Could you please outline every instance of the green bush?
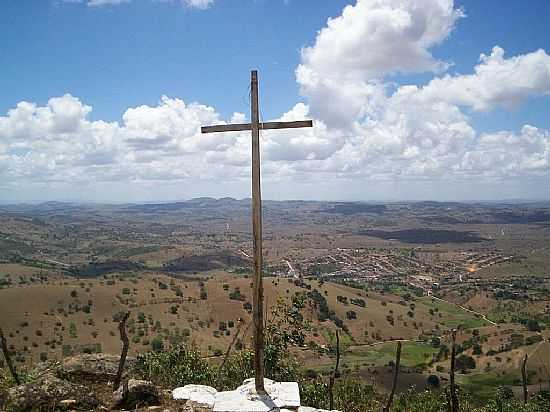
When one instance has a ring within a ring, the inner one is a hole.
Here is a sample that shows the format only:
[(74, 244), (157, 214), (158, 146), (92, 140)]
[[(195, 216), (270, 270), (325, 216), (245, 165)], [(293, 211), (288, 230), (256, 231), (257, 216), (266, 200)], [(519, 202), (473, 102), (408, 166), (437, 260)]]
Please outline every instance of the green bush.
[(327, 382), (320, 379), (313, 380), (304, 380), (299, 383), (300, 389), (300, 396), (302, 405), (319, 408), (325, 409), (329, 409), (329, 391)]
[(156, 384), (171, 388), (182, 386), (189, 384), (195, 384), (212, 385), (214, 374), (213, 368), (202, 358), (198, 349), (193, 346), (179, 345), (169, 351), (151, 352), (142, 355), (138, 355), (137, 361), (136, 372), (142, 379), (150, 380)]
[(151, 347), (154, 352), (161, 352), (164, 348), (164, 343), (162, 337), (158, 336), (155, 336), (151, 341)]
[(334, 388), (335, 408), (342, 411), (349, 412), (363, 412), (368, 410), (379, 411), (380, 409), (380, 403), (373, 386), (360, 379), (349, 377), (351, 378), (344, 378), (337, 381)]
[(219, 372), (220, 376), (219, 382), (216, 382), (219, 390), (233, 390), (245, 380), (254, 376), (253, 352), (248, 350), (240, 351), (235, 353), (228, 358), (223, 369)]
[[(363, 380), (359, 378), (351, 377), (336, 380), (333, 390), (334, 396), (334, 408), (341, 411), (350, 412), (355, 412), (380, 411), (382, 398), (376, 393), (374, 388)], [(330, 405), (328, 379), (316, 379), (312, 380), (303, 380), (299, 383), (302, 405), (324, 409), (329, 409)]]

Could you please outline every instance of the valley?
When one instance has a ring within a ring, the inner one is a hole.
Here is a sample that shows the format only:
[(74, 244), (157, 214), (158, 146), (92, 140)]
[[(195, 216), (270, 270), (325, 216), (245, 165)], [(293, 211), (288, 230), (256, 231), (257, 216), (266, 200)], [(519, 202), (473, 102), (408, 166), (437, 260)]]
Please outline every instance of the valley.
[[(305, 343), (291, 351), (311, 376), (329, 373), (334, 363), (335, 331), (340, 331), (343, 373), (362, 377), (383, 390), (389, 390), (396, 341), (403, 341), (403, 375), (399, 389), (430, 387), (428, 376), (448, 380), (450, 329), (456, 329), (463, 365), (458, 381), (467, 389), (487, 390), (503, 384), (519, 388), (521, 359), (528, 353), (529, 382), (535, 389), (550, 387), (550, 247), (550, 204), (469, 204), (428, 202), (376, 204), (294, 201), (264, 203), (264, 278), (267, 325), (279, 305), (290, 305), (297, 296), (302, 300), (301, 312), (308, 325)], [(47, 360), (57, 360), (80, 353), (119, 353), (118, 319), (129, 310), (131, 314), (128, 326), (131, 355), (185, 343), (199, 348), (204, 358), (218, 363), (237, 333), (235, 351), (252, 346), (251, 309), (251, 261), (252, 247), (249, 200), (200, 198), (176, 203), (111, 205), (54, 203), (0, 206), (0, 321), (19, 369)]]

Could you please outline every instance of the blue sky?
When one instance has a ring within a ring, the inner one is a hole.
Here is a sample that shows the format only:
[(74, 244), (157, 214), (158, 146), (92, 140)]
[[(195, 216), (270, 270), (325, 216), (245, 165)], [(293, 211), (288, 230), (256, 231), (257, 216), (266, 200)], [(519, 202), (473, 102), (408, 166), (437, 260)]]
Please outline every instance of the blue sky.
[[(300, 61), (300, 48), (313, 43), (317, 31), (324, 26), (328, 17), (338, 16), (345, 5), (355, 2), (339, 0), (242, 0), (222, 1), (207, 10), (184, 8), (177, 1), (159, 4), (148, 0), (114, 6), (88, 7), (83, 3), (64, 4), (57, 0), (11, 1), (6, 2), (0, 21), (0, 34), (4, 41), (1, 48), (0, 113), (4, 113), (17, 102), (24, 100), (44, 103), (52, 96), (72, 93), (94, 107), (92, 118), (118, 121), (126, 108), (142, 104), (155, 104), (163, 94), (212, 104), (226, 117), (235, 111), (246, 111), (246, 97), (250, 69), (257, 68), (261, 72), (264, 117), (278, 116), (301, 98), (293, 71)], [(550, 14), (550, 2), (543, 0), (530, 0), (528, 8), (522, 1), (471, 0), (457, 2), (457, 6), (464, 8), (468, 18), (462, 20), (449, 40), (435, 49), (434, 55), (455, 64), (450, 71), (469, 73), (482, 52), (487, 52), (495, 45), (499, 45), (512, 55), (530, 52), (538, 48), (550, 49), (550, 35), (547, 18)], [(530, 104), (517, 111), (476, 118), (477, 123), (490, 129), (512, 128), (516, 128), (527, 119), (544, 123), (539, 126), (550, 127), (546, 99), (534, 99)], [(405, 81), (423, 82), (429, 79), (429, 75), (401, 76)]]
[(177, 2), (156, 3), (148, 0), (114, 6), (88, 7), (83, 3), (65, 4), (58, 1), (34, 1), (9, 1), (0, 19), (0, 36), (10, 40), (2, 45), (1, 63), (4, 68), (0, 83), (0, 114), (19, 101), (26, 100), (44, 103), (51, 97), (70, 92), (95, 107), (92, 117), (117, 121), (127, 107), (143, 104), (156, 104), (162, 94), (214, 104), (221, 113), (227, 116), (233, 112), (247, 110), (242, 98), (247, 92), (250, 70), (257, 67), (262, 77), (262, 92), (266, 99), (265, 115), (278, 116), (299, 98), (293, 70), (299, 63), (301, 47), (313, 41), (317, 30), (325, 24), (328, 16), (338, 15), (347, 1), (296, 1), (272, 0), (255, 1), (241, 0), (220, 2), (207, 10), (184, 8)]
[[(529, 181), (543, 182), (547, 175), (550, 116), (550, 88), (542, 72), (534, 83), (500, 97), (497, 84), (488, 86), (490, 97), (441, 96), (442, 90), (429, 92), (440, 100), (421, 101), (431, 108), (444, 101), (460, 112), (449, 127), (450, 133), (459, 127), (464, 133), (462, 158), (441, 162), (442, 147), (455, 147), (455, 135), (443, 143), (421, 141), (414, 130), (400, 130), (400, 154), (391, 147), (381, 149), (368, 134), (383, 136), (396, 125), (384, 124), (384, 130), (367, 129), (395, 117), (390, 94), (406, 85), (427, 86), (435, 77), (453, 76), (459, 95), (461, 76), (472, 74), (482, 52), (489, 56), (496, 45), (504, 50), (504, 60), (542, 50), (545, 54), (520, 70), (545, 69), (550, 42), (547, 18), (550, 14), (550, 2), (543, 0), (520, 1), (476, 0), (428, 0), (417, 14), (403, 6), (413, 20), (412, 27), (424, 27), (421, 19), (444, 7), (441, 19), (453, 27), (435, 26), (437, 40), (414, 39), (408, 52), (383, 38), (373, 45), (362, 27), (357, 28), (357, 40), (347, 41), (343, 26), (328, 33), (326, 44), (318, 36), (330, 17), (339, 18), (347, 4), (351, 14), (373, 16), (385, 1), (364, 0), (360, 8), (355, 1), (331, 0), (216, 0), (204, 10), (180, 1), (137, 0), (91, 7), (83, 1), (43, 0), (5, 1), (0, 18), (0, 137), (5, 143), (0, 174), (5, 173), (3, 201), (48, 198), (71, 198), (89, 167), (98, 175), (86, 183), (88, 191), (74, 195), (77, 200), (107, 200), (93, 194), (100, 187), (113, 187), (107, 194), (117, 200), (151, 198), (150, 185), (159, 186), (158, 198), (170, 199), (203, 195), (246, 195), (246, 190), (231, 192), (247, 178), (238, 135), (223, 148), (192, 145), (195, 132), (186, 135), (158, 130), (161, 125), (124, 123), (123, 116), (128, 109), (149, 106), (148, 113), (134, 112), (141, 120), (160, 121), (163, 97), (211, 106), (217, 114), (209, 120), (229, 121), (234, 111), (248, 114), (247, 95), (250, 68), (260, 70), (262, 114), (267, 120), (284, 115), (311, 117), (325, 129), (303, 137), (312, 140), (310, 153), (282, 154), (268, 143), (266, 177), (276, 187), (287, 182), (301, 182), (301, 189), (270, 192), (274, 198), (414, 198), (416, 193), (426, 193), (419, 197), (454, 197), (441, 189), (449, 182), (467, 186), (483, 177), (486, 187), (509, 187), (502, 197), (540, 197), (535, 184), (524, 186)], [(7, 113), (23, 101), (49, 108), (49, 99), (68, 95), (93, 109), (82, 111), (81, 126), (70, 135), (32, 129), (27, 140), (12, 129), (2, 130), (1, 118), (15, 122)], [(526, 159), (510, 159), (516, 166), (511, 174), (493, 147), (478, 143), (482, 134), (508, 133), (520, 139), (527, 135), (525, 124), (536, 128), (537, 143), (524, 146)], [(371, 91), (360, 95), (355, 117), (349, 120), (328, 112), (332, 104), (346, 107), (348, 92), (376, 82), (387, 92), (383, 104), (387, 113), (379, 119), (367, 107), (377, 101)], [(157, 165), (174, 156), (163, 144), (171, 137), (177, 154), (214, 162), (224, 180), (206, 170), (194, 176), (195, 167), (164, 175)], [(346, 85), (333, 95), (296, 77), (299, 64), (323, 77)], [(86, 138), (98, 145), (83, 164), (61, 146), (53, 150), (53, 144), (63, 138), (90, 148)], [(372, 197), (359, 190), (341, 191), (341, 179), (361, 185), (366, 182), (378, 189)], [(497, 162), (472, 172), (472, 158), (482, 158), (484, 149)], [(379, 64), (368, 59), (369, 46), (395, 57)], [(307, 177), (308, 170), (320, 170), (325, 191), (312, 191), (319, 181)], [(369, 156), (381, 157), (383, 153), (393, 165), (397, 160), (401, 166), (373, 166)], [(97, 133), (98, 121), (116, 125), (108, 139)], [(419, 47), (430, 56), (407, 62), (399, 53), (417, 52)], [(405, 165), (408, 154), (437, 147), (429, 157), (416, 158)], [(342, 65), (324, 59), (341, 45)], [(185, 127), (186, 114), (178, 110), (169, 120)], [(300, 135), (283, 136), (289, 152)], [(363, 157), (354, 164), (341, 164), (339, 158), (349, 156)], [(134, 142), (147, 134), (148, 146), (137, 149)], [(123, 146), (129, 142), (135, 156), (128, 160)], [(193, 189), (181, 194), (176, 188), (184, 181)], [(314, 56), (308, 61), (301, 49), (311, 47)], [(342, 26), (362, 25), (361, 19), (350, 20)], [(385, 28), (383, 20), (367, 23)], [(441, 63), (447, 64), (444, 70), (430, 68)], [(417, 191), (407, 191), (409, 178)], [(398, 32), (406, 41), (411, 31)], [(240, 165), (233, 165), (230, 157), (239, 158)], [(121, 178), (121, 169), (134, 171)], [(306, 106), (305, 111), (295, 107), (298, 102)], [(463, 190), (456, 197), (469, 198)], [(124, 186), (135, 194), (119, 191)], [(446, 176), (449, 168), (458, 172)], [(396, 9), (395, 0), (386, 0)], [(352, 56), (367, 56), (364, 61)], [(196, 118), (208, 120), (203, 113)], [(411, 119), (419, 116), (406, 112)], [(511, 107), (506, 102), (519, 101)], [(55, 152), (55, 162), (48, 150)]]

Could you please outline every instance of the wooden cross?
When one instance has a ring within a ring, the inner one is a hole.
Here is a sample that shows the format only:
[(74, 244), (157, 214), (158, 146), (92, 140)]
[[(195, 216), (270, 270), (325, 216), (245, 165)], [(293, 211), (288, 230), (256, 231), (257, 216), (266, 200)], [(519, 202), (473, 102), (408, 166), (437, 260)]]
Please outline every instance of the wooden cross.
[(251, 123), (205, 126), (200, 129), (202, 133), (226, 132), (251, 130), (252, 142), (252, 212), (254, 268), (253, 291), (253, 314), (255, 358), (255, 384), (257, 393), (265, 395), (264, 380), (264, 330), (263, 307), (262, 260), (262, 222), (261, 199), (259, 130), (264, 130), (290, 128), (313, 127), (312, 120), (285, 122), (259, 122), (258, 79), (257, 71), (253, 70), (251, 74)]

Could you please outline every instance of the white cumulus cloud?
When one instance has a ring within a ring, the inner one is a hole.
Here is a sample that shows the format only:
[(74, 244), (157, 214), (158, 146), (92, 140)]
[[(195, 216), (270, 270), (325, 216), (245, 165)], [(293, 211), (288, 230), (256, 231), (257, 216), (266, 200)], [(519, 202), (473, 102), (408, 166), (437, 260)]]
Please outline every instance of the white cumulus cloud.
[(214, 4), (214, 0), (182, 0), (182, 3), (189, 7), (200, 9), (206, 9), (213, 5)]
[(91, 7), (99, 6), (114, 5), (118, 5), (126, 3), (128, 3), (132, 0), (87, 0), (87, 5)]
[[(91, 7), (109, 6), (118, 5), (126, 3), (129, 3), (133, 0), (61, 0), (62, 2), (67, 3), (81, 3), (86, 2), (87, 5)], [(214, 4), (214, 0), (180, 0), (181, 4), (186, 7), (199, 9), (204, 10), (208, 8)], [(170, 2), (175, 0), (151, 0), (158, 2)]]
[[(262, 131), (263, 177), (295, 189), (301, 184), (319, 188), (328, 182), (349, 182), (346, 186), (360, 188), (363, 181), (403, 182), (438, 182), (444, 186), (457, 179), (475, 184), (487, 179), (504, 181), (514, 178), (550, 178), (550, 132), (535, 125), (525, 125), (518, 131), (511, 130), (489, 133), (473, 128), (467, 110), (488, 111), (496, 107), (514, 108), (530, 97), (550, 95), (550, 57), (543, 49), (515, 56), (506, 56), (503, 49), (495, 45), (468, 74), (444, 73), (449, 65), (431, 55), (431, 48), (445, 40), (464, 13), (450, 0), (358, 0), (356, 4), (345, 8), (340, 16), (330, 20), (318, 34), (312, 46), (303, 49), (295, 77), (306, 102), (295, 104), (277, 120), (288, 121), (313, 117), (315, 128)], [(143, 105), (126, 109), (119, 122), (90, 121), (91, 108), (75, 96), (67, 95), (52, 98), (43, 106), (30, 102), (20, 102), (0, 118), (0, 180), (4, 186), (18, 187), (33, 183), (78, 185), (85, 181), (130, 183), (146, 188), (152, 182), (213, 182), (224, 185), (240, 182), (248, 188), (250, 171), (250, 132), (238, 132), (201, 135), (200, 125), (247, 122), (245, 114), (237, 113), (224, 120), (213, 106), (165, 96), (154, 106)], [(398, 72), (427, 72), (434, 72), (434, 78), (423, 86), (412, 84), (395, 85), (388, 76)], [(212, 1), (185, 1), (190, 7), (206, 8)]]
[(421, 98), (428, 100), (443, 100), (459, 105), (470, 106), (474, 109), (483, 111), (491, 109), (498, 105), (508, 108), (514, 108), (530, 96), (542, 96), (550, 94), (550, 56), (544, 50), (540, 49), (534, 52), (505, 59), (503, 49), (496, 45), (489, 55), (481, 54), (479, 63), (474, 69), (474, 73), (469, 75), (447, 75), (441, 78), (434, 79), (426, 86), (421, 89)]
[[(356, 4), (345, 7), (341, 16), (328, 20), (326, 27), (320, 30), (313, 46), (302, 49), (302, 61), (296, 70), (296, 76), (303, 94), (309, 98), (313, 113), (328, 118), (335, 122), (349, 122), (351, 116), (363, 114), (364, 100), (373, 100), (372, 105), (376, 105), (376, 98), (381, 92), (380, 80), (387, 74), (402, 72), (442, 71), (448, 65), (434, 58), (429, 49), (448, 37), (457, 21), (464, 13), (459, 9), (455, 8), (452, 0), (358, 0)], [(341, 113), (328, 112), (325, 108), (328, 97), (332, 98), (333, 106), (342, 107)]]

